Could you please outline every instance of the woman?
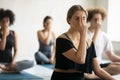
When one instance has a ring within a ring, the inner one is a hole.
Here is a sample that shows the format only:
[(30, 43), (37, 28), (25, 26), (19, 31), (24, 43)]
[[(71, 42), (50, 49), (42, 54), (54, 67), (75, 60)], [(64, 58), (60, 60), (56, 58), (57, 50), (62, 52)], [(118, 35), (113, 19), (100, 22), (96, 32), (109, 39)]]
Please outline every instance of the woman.
[(93, 68), (94, 72), (95, 70), (96, 75), (97, 75), (102, 79), (109, 80), (113, 80), (113, 79), (110, 74), (109, 74), (100, 68), (99, 64), (96, 58), (96, 55), (94, 47), (94, 43), (87, 39), (87, 29), (86, 25), (87, 13), (85, 9), (82, 6), (78, 5), (74, 5), (68, 10), (67, 17), (67, 21), (70, 26), (70, 29), (65, 33), (59, 36), (56, 41), (56, 59), (55, 68), (51, 78), (51, 80), (84, 80), (84, 73), (91, 73)]
[[(0, 68), (2, 71), (2, 73), (14, 73), (19, 72), (25, 69), (30, 68), (34, 65), (33, 61), (24, 60), (22, 61), (16, 62), (17, 52), (18, 49), (17, 36), (15, 31), (9, 29), (9, 27), (13, 24), (15, 20), (15, 16), (13, 12), (10, 10), (5, 10), (1, 8), (0, 11)], [(13, 56), (12, 53), (12, 52), (14, 52)], [(13, 49), (14, 51), (11, 50)]]
[(35, 57), (37, 64), (46, 64), (50, 63), (53, 64), (54, 62), (55, 47), (55, 43), (54, 45), (55, 41), (55, 38), (56, 40), (55, 34), (52, 30), (52, 17), (48, 16), (47, 15), (44, 19), (43, 23), (44, 29), (43, 30), (39, 30), (37, 33), (39, 44), (39, 50), (35, 53)]

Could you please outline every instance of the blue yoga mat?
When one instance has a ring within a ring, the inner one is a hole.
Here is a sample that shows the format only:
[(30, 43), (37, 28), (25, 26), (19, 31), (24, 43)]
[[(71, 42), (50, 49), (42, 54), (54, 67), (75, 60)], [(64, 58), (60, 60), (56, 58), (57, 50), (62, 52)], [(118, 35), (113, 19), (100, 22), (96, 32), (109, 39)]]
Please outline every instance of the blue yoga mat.
[(54, 69), (54, 65), (50, 64), (42, 64), (41, 66), (51, 69)]
[(0, 74), (0, 80), (43, 80), (43, 79), (39, 77), (26, 72), (22, 72), (19, 74)]

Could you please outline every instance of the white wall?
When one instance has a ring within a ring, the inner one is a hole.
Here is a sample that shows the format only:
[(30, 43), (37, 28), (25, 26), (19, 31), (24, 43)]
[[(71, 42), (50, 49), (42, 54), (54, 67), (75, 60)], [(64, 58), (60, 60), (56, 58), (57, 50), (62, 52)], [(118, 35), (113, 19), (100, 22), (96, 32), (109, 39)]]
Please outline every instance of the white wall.
[(110, 37), (113, 41), (117, 41), (120, 42), (120, 35), (119, 37), (120, 31), (120, 8), (119, 10), (120, 5), (120, 1), (118, 0), (109, 0), (109, 16), (108, 20), (109, 18), (108, 23), (109, 28), (108, 29), (108, 33)]
[(42, 29), (42, 24), (43, 18), (47, 15), (48, 15), (52, 16), (54, 21), (53, 26), (53, 32), (54, 30), (57, 36), (62, 33), (66, 31), (69, 27), (66, 21), (66, 14), (68, 9), (74, 4), (79, 4), (84, 5), (82, 6), (86, 8), (92, 5), (94, 5), (94, 0), (0, 0), (0, 8), (11, 9), (16, 15), (16, 20), (14, 25), (10, 28), (13, 29), (17, 32), (18, 36), (18, 41), (19, 47), (18, 51), (19, 57), (32, 58), (33, 60), (34, 56), (34, 53), (37, 51), (38, 47), (37, 35), (36, 33), (38, 29)]

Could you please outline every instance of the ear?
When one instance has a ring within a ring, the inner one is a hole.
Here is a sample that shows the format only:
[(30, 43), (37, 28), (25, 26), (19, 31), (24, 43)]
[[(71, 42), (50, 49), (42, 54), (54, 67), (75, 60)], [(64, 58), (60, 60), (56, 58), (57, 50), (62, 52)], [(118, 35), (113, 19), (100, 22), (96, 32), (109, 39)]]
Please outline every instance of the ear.
[(70, 18), (68, 21), (69, 25), (71, 21), (70, 22)]

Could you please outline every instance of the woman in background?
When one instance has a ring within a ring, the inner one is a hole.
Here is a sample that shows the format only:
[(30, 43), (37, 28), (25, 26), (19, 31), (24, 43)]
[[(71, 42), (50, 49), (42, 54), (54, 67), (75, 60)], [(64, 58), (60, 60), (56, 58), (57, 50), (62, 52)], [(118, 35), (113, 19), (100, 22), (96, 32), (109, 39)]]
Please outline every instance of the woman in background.
[[(15, 16), (13, 12), (12, 11), (7, 9), (8, 10), (4, 10), (2, 7), (0, 10), (0, 68), (3, 74), (4, 73), (14, 73), (19, 72), (25, 69), (27, 69), (33, 67), (34, 64), (33, 61), (25, 60), (17, 62), (16, 62), (18, 47), (17, 36), (15, 31), (9, 29), (9, 27), (13, 24), (15, 20)], [(13, 49), (14, 51), (11, 50)], [(13, 56), (12, 54), (13, 51)]]
[(35, 53), (35, 57), (37, 64), (49, 64), (49, 63), (53, 64), (54, 62), (55, 47), (55, 41), (56, 39), (55, 34), (52, 30), (52, 17), (48, 16), (46, 16), (43, 21), (43, 23), (44, 29), (42, 30), (38, 30), (37, 34), (39, 43), (39, 50)]

